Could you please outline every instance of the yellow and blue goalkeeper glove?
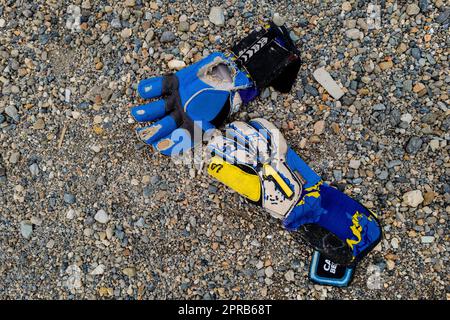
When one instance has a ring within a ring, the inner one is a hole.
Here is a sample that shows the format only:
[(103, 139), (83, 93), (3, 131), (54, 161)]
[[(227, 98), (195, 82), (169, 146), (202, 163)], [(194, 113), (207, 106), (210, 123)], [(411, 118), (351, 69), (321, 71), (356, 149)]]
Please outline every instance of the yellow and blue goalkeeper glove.
[[(325, 183), (289, 146), (279, 130), (271, 123), (263, 119), (253, 119), (248, 123), (236, 121), (227, 126), (225, 135), (214, 136), (208, 145), (211, 155), (208, 165), (208, 174), (265, 209), (273, 216), (282, 220), (282, 224), (287, 230), (298, 233), (314, 248), (318, 251), (314, 256), (313, 263), (315, 269), (311, 271), (311, 278), (318, 283), (341, 286), (349, 283), (354, 266), (381, 240), (381, 229), (374, 213), (347, 195)], [(327, 264), (319, 264), (320, 254), (328, 261), (329, 268), (343, 275), (337, 278), (322, 276), (317, 271), (327, 271)], [(339, 265), (338, 270), (334, 265)]]

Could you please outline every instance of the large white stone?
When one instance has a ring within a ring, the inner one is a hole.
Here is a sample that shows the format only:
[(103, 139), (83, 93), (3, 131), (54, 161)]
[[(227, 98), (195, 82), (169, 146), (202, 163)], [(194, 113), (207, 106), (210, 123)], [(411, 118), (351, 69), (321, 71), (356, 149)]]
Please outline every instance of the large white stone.
[(424, 201), (424, 199), (421, 191), (419, 190), (415, 190), (407, 192), (403, 196), (403, 200), (405, 204), (411, 207), (416, 207)]
[(343, 90), (338, 85), (327, 71), (323, 67), (314, 71), (313, 75), (316, 80), (333, 98), (337, 100), (341, 98), (344, 94)]

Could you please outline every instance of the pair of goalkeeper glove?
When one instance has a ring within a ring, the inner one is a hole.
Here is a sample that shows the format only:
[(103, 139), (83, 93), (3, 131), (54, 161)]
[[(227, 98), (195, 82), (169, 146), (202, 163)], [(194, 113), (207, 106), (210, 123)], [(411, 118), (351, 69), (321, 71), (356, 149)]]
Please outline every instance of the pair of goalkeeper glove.
[[(230, 123), (223, 134), (214, 136), (209, 142), (208, 173), (252, 202), (262, 207), (275, 217), (281, 220), (283, 227), (304, 239), (315, 249), (310, 270), (310, 277), (314, 282), (326, 285), (345, 286), (349, 284), (356, 264), (381, 240), (381, 230), (375, 214), (345, 194), (327, 184), (291, 149), (278, 129), (265, 119), (254, 119), (247, 123), (238, 121)], [(270, 86), (281, 92), (289, 92), (295, 82), (300, 66), (300, 54), (290, 37), (287, 29), (271, 23), (265, 27), (253, 32), (226, 52), (215, 52), (203, 59), (173, 74), (142, 80), (138, 85), (137, 91), (143, 99), (154, 99), (149, 103), (131, 108), (131, 113), (135, 120), (143, 125), (136, 130), (138, 137), (164, 155), (176, 156), (184, 153), (202, 141), (202, 134), (222, 125), (230, 115), (237, 112), (241, 106), (255, 99), (263, 89)]]

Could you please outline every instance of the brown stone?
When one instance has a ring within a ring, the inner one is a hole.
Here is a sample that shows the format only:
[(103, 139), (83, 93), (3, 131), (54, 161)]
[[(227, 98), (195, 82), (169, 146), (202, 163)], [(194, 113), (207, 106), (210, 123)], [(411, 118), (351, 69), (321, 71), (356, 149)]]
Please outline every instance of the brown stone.
[(380, 69), (384, 71), (385, 70), (387, 70), (393, 67), (393, 62), (391, 61), (384, 61), (379, 64)]
[(423, 83), (419, 82), (418, 82), (414, 85), (413, 90), (416, 93), (422, 92), (421, 91), (427, 88), (425, 86)]
[(41, 118), (40, 118), (34, 123), (33, 128), (36, 130), (41, 130), (45, 128), (45, 123), (43, 119)]
[(425, 206), (428, 205), (432, 203), (434, 199), (436, 194), (432, 191), (427, 191), (429, 192), (425, 192), (423, 196), (424, 197), (424, 201), (423, 203)]
[(318, 120), (314, 125), (314, 132), (316, 135), (320, 135), (324, 132), (325, 128), (325, 121), (323, 120)]
[(405, 43), (401, 43), (398, 47), (397, 49), (397, 53), (400, 54), (404, 53), (408, 48), (408, 47)]
[(319, 137), (320, 136), (314, 135), (310, 137), (309, 141), (312, 143), (319, 143), (321, 141)]
[(331, 125), (331, 127), (334, 133), (337, 135), (340, 133), (340, 128), (338, 124), (334, 122)]

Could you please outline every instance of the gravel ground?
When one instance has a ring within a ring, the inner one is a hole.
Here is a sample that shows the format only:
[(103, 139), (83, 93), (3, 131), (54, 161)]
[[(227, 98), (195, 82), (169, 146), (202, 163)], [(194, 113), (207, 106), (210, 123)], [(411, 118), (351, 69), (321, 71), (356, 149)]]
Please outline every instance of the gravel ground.
[[(368, 21), (368, 1), (175, 1), (12, 1), (0, 0), (0, 298), (127, 299), (228, 299), (232, 298), (307, 299), (449, 299), (448, 228), (450, 210), (449, 103), (449, 9), (443, 0), (399, 1), (379, 0), (380, 20)], [(341, 289), (314, 285), (307, 278), (311, 249), (282, 229), (279, 222), (206, 176), (202, 170), (176, 164), (139, 143), (133, 131), (135, 125), (129, 115), (129, 107), (140, 102), (134, 91), (139, 80), (169, 71), (168, 61), (181, 60), (188, 64), (209, 53), (231, 45), (263, 21), (273, 18), (293, 29), (291, 35), (301, 49), (303, 63), (295, 89), (285, 96), (269, 89), (234, 118), (246, 120), (261, 115), (279, 126), (292, 146), (326, 179), (379, 213), (385, 236), (380, 245), (360, 264), (351, 287)], [(338, 101), (330, 98), (312, 76), (312, 72), (323, 65), (347, 93)], [(211, 6), (221, 7), (210, 15)], [(375, 276), (375, 286), (366, 283)]]

